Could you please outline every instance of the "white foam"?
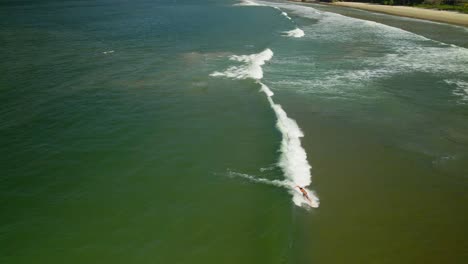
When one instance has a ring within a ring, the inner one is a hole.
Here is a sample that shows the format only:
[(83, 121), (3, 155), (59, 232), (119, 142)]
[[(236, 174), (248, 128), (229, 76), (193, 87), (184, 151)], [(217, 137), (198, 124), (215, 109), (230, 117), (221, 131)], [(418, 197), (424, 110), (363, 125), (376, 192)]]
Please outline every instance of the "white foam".
[[(293, 19), (290, 17), (289, 16), (286, 12), (282, 11), (281, 14), (282, 15), (288, 19), (291, 20)], [(281, 10), (277, 7), (274, 8), (278, 8), (276, 9)]]
[(281, 154), (279, 160), (278, 165), (285, 174), (285, 181), (280, 183), (262, 179), (255, 178), (251, 176), (245, 177), (258, 182), (284, 185), (285, 184), (289, 187), (289, 191), (293, 198), (293, 202), (297, 205), (307, 204), (312, 207), (319, 207), (319, 199), (312, 191), (308, 190), (310, 196), (311, 202), (309, 202), (303, 197), (301, 192), (297, 190), (296, 186), (306, 187), (311, 184), (311, 175), (310, 171), (311, 167), (307, 160), (307, 155), (301, 144), (300, 138), (304, 136), (296, 121), (288, 117), (287, 114), (279, 104), (275, 104), (272, 98), (274, 94), (269, 87), (260, 81), (263, 77), (263, 71), (262, 66), (273, 57), (273, 53), (269, 48), (257, 54), (235, 56), (231, 56), (230, 60), (236, 61), (245, 63), (243, 65), (230, 67), (225, 72), (214, 72), (209, 76), (220, 77), (226, 77), (236, 79), (255, 79), (261, 87), (260, 91), (264, 92), (267, 97), (269, 103), (277, 118), (276, 126), (282, 135), (282, 140), (280, 150)]
[(274, 94), (267, 86), (260, 82), (261, 87), (260, 91), (265, 93), (268, 97), (272, 97)]
[(217, 77), (225, 77), (237, 79), (245, 79), (249, 78), (254, 79), (259, 79), (263, 78), (263, 71), (261, 66), (267, 61), (271, 59), (274, 53), (269, 49), (267, 49), (262, 52), (256, 54), (237, 56), (235, 55), (230, 57), (230, 60), (241, 62), (245, 64), (238, 66), (233, 66), (222, 72), (216, 71), (210, 74), (210, 76)]
[(460, 97), (460, 99), (459, 103), (464, 104), (467, 102), (468, 102), (468, 82), (463, 81), (459, 80), (443, 80), (448, 84), (454, 86), (455, 86), (455, 88), (452, 92), (453, 95)]
[(270, 3), (261, 1), (257, 1), (243, 0), (239, 3), (234, 5), (237, 6), (268, 6), (273, 8), (281, 12), (281, 15), (285, 17), (290, 20), (292, 20), (292, 18), (290, 16), (274, 3)]
[[(353, 48), (340, 59), (345, 64), (354, 66), (352, 67), (324, 68), (314, 55), (300, 57), (296, 55), (289, 57), (284, 56), (275, 61), (275, 65), (281, 64), (281, 67), (271, 69), (272, 74), (294, 75), (296, 77), (270, 82), (278, 89), (293, 89), (297, 92), (320, 94), (328, 98), (358, 98), (365, 97), (370, 99), (377, 95), (385, 96), (381, 93), (366, 92), (373, 86), (369, 83), (388, 78), (415, 73), (428, 73), (439, 77), (441, 72), (451, 80), (465, 80), (464, 76), (468, 76), (468, 49), (437, 44), (429, 41), (415, 39), (389, 48), (377, 56), (373, 53), (366, 57), (367, 51)], [(461, 98), (457, 103), (468, 104), (467, 95), (463, 83), (451, 83), (454, 88), (451, 92)], [(386, 37), (389, 44), (398, 42), (401, 38), (394, 39), (391, 35)], [(333, 42), (333, 40), (326, 40), (320, 39), (322, 45)], [(318, 69), (319, 74), (311, 74), (310, 69)], [(311, 34), (313, 34), (313, 30), (308, 30)]]
[(265, 6), (262, 4), (260, 4), (256, 2), (248, 0), (243, 0), (239, 3), (234, 5), (239, 6)]
[(276, 164), (266, 167), (263, 167), (258, 170), (261, 172), (270, 171), (275, 170), (276, 166)]
[[(308, 186), (311, 182), (311, 175), (310, 171), (311, 167), (307, 160), (307, 155), (304, 149), (302, 148), (300, 138), (304, 136), (296, 121), (288, 117), (287, 114), (279, 104), (275, 104), (272, 98), (268, 97), (270, 105), (274, 111), (277, 118), (277, 123), (276, 125), (278, 129), (282, 134), (282, 139), (280, 151), (281, 152), (280, 159), (278, 164), (284, 172), (287, 179), (291, 180), (295, 184), (301, 186)], [(264, 93), (268, 96), (267, 92)]]
[[(384, 37), (392, 36), (393, 40), (392, 44), (397, 44), (394, 40), (402, 42), (409, 40), (425, 40), (446, 45), (451, 45), (439, 41), (433, 40), (417, 34), (395, 27), (390, 26), (382, 23), (350, 17), (331, 12), (320, 11), (311, 6), (306, 6), (291, 2), (269, 2), (258, 0), (255, 3), (262, 5), (273, 7), (278, 9), (290, 11), (296, 15), (317, 20), (317, 24), (313, 25), (321, 39), (328, 38), (343, 42), (355, 39), (357, 34), (361, 32), (371, 32)], [(448, 26), (455, 27), (468, 32), (468, 28), (454, 25), (444, 24)], [(420, 20), (427, 23), (442, 24), (442, 23), (424, 20)], [(400, 17), (399, 19), (407, 19), (414, 20), (416, 19)]]
[(114, 50), (110, 50), (108, 51), (104, 51), (103, 54), (109, 54), (114, 53)]
[(297, 185), (292, 182), (288, 180), (271, 180), (250, 175), (231, 171), (228, 171), (228, 175), (232, 177), (240, 177), (248, 180), (252, 182), (270, 185), (287, 189), (289, 193), (293, 196), (292, 201), (298, 206), (303, 206), (315, 208), (318, 208), (320, 203), (319, 200), (314, 192), (306, 188), (304, 188), (309, 195), (310, 201), (305, 198), (297, 187)]
[(239, 177), (258, 183), (262, 183), (279, 187), (290, 188), (294, 188), (294, 186), (292, 186), (290, 182), (278, 180), (271, 180), (257, 177), (246, 174), (230, 171), (228, 171), (228, 175), (232, 177)]
[(299, 38), (304, 37), (305, 34), (304, 31), (298, 28), (288, 31), (284, 32), (284, 34), (285, 34), (289, 37)]

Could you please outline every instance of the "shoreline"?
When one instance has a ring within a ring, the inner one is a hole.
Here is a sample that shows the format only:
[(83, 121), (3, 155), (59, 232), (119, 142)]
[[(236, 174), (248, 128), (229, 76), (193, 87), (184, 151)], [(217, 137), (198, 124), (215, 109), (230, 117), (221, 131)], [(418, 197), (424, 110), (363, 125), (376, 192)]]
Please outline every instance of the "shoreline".
[[(420, 19), (452, 24), (462, 26), (468, 27), (468, 14), (459, 13), (455, 12), (438, 10), (426, 9), (414, 7), (404, 6), (394, 6), (374, 4), (363, 3), (355, 2), (335, 2), (326, 5), (354, 8), (369, 11), (383, 13), (387, 14)], [(322, 4), (324, 3), (316, 2)]]

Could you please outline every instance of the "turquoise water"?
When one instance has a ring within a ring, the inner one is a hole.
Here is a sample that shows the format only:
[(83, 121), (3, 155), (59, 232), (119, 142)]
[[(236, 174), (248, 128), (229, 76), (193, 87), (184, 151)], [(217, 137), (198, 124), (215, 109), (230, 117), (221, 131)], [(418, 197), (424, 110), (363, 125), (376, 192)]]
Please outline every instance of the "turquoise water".
[[(468, 258), (468, 120), (468, 32), (466, 28), (335, 7), (263, 1), (256, 5), (240, 5), (235, 1), (148, 1), (98, 1), (3, 1), (0, 5), (0, 69), (0, 144), (2, 151), (0, 185), (0, 263), (340, 263), (465, 263)], [(319, 208), (309, 208), (291, 184), (308, 185), (310, 197), (320, 199)]]

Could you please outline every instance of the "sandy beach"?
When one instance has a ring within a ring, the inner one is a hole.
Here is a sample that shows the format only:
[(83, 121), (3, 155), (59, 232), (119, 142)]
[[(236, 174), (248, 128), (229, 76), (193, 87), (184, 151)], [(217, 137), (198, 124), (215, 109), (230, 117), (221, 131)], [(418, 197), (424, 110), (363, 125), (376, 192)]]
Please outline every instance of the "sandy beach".
[(349, 7), (371, 11), (384, 13), (394, 15), (428, 20), (447, 23), (459, 25), (466, 26), (468, 27), (468, 14), (465, 14), (447, 11), (435, 10), (419, 8), (403, 6), (392, 6), (372, 4), (352, 2), (336, 2), (332, 5), (340, 6)]

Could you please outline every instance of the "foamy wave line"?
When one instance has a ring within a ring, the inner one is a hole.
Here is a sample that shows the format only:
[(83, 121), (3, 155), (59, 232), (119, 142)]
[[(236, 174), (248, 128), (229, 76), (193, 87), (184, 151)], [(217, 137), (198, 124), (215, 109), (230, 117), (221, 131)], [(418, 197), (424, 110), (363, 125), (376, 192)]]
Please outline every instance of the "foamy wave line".
[(239, 3), (234, 5), (239, 6), (264, 6), (261, 4), (257, 3), (253, 1), (247, 0), (243, 0)]
[(237, 79), (245, 79), (249, 78), (256, 79), (263, 79), (263, 71), (262, 66), (267, 61), (271, 59), (274, 53), (269, 49), (267, 49), (262, 52), (257, 54), (245, 55), (238, 56), (236, 55), (230, 56), (230, 60), (239, 62), (243, 62), (245, 64), (238, 66), (233, 66), (222, 72), (215, 71), (209, 75), (215, 77), (225, 77)]
[[(268, 6), (273, 8), (279, 11), (281, 15), (292, 21), (292, 18), (285, 12), (277, 6), (271, 6), (252, 1), (248, 0), (244, 0), (240, 2), (242, 3), (234, 4), (237, 6)], [(299, 28), (297, 28), (292, 30), (284, 32), (283, 32), (285, 35), (289, 37), (300, 38), (305, 36), (305, 34), (303, 30)]]
[(290, 37), (299, 38), (304, 37), (305, 34), (304, 31), (299, 28), (294, 29), (289, 31), (287, 31), (283, 33), (287, 35), (286, 36)]
[(290, 187), (289, 192), (293, 197), (293, 201), (297, 206), (301, 206), (303, 204), (307, 204), (315, 208), (319, 206), (319, 200), (315, 193), (310, 190), (307, 190), (310, 195), (311, 200), (310, 204), (306, 201), (302, 195), (295, 187), (298, 186), (307, 186), (311, 184), (311, 176), (310, 171), (311, 167), (307, 160), (307, 155), (301, 144), (300, 138), (304, 136), (296, 121), (288, 117), (287, 114), (279, 104), (275, 104), (272, 98), (273, 92), (263, 83), (259, 82), (261, 89), (266, 95), (271, 107), (274, 111), (277, 118), (277, 127), (282, 134), (282, 139), (280, 151), (281, 153), (278, 165), (284, 172), (286, 180)]
[[(281, 153), (278, 164), (284, 173), (289, 187), (290, 193), (293, 197), (293, 201), (296, 205), (301, 206), (301, 204), (308, 204), (313, 207), (318, 207), (319, 203), (319, 199), (313, 192), (309, 191), (311, 197), (311, 203), (309, 203), (303, 198), (301, 193), (294, 186), (304, 187), (311, 184), (311, 175), (310, 171), (311, 167), (307, 160), (307, 155), (301, 144), (300, 138), (304, 136), (296, 121), (288, 117), (287, 114), (279, 104), (275, 104), (272, 98), (274, 94), (269, 87), (260, 81), (263, 77), (263, 71), (262, 66), (273, 57), (273, 52), (269, 49), (267, 49), (257, 54), (237, 56), (231, 56), (230, 60), (236, 61), (245, 63), (243, 65), (230, 67), (223, 72), (214, 72), (209, 76), (220, 77), (226, 77), (236, 79), (246, 79), (250, 78), (256, 80), (260, 87), (260, 91), (266, 94), (269, 103), (277, 118), (276, 126), (282, 135), (282, 140), (280, 150)], [(258, 182), (265, 182), (263, 179)]]
[[(289, 16), (286, 12), (282, 11), (281, 11), (281, 15), (285, 16), (287, 19), (292, 20), (291, 16), (290, 18)], [(276, 9), (280, 10), (279, 8)]]
[(290, 18), (289, 15), (280, 8), (278, 6), (270, 5), (270, 7), (272, 7), (277, 10), (281, 12), (281, 15), (285, 17), (290, 20), (292, 20), (291, 16)]
[(453, 95), (458, 96), (459, 96), (461, 101), (458, 103), (466, 104), (464, 103), (468, 102), (468, 82), (466, 82), (459, 80), (443, 80), (449, 85), (453, 85), (456, 87), (452, 92)]

